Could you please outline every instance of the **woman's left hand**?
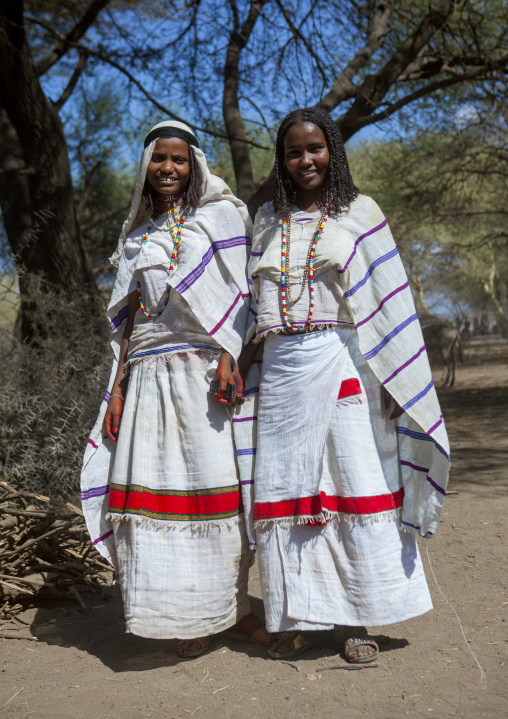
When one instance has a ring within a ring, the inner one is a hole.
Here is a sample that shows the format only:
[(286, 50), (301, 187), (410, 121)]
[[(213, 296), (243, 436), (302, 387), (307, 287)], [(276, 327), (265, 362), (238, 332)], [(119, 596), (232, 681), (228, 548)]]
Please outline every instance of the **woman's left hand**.
[(394, 420), (402, 415), (405, 411), (393, 398), (384, 386), (382, 392), (384, 402), (384, 406), (387, 411), (390, 407), (392, 402), (394, 403), (394, 408), (390, 416), (390, 420)]
[[(217, 403), (229, 406), (233, 406), (243, 403), (243, 381), (237, 368), (232, 369), (232, 356), (227, 352), (223, 351), (221, 355), (217, 369), (217, 379), (219, 383), (219, 391), (212, 396)], [(233, 399), (229, 400), (224, 397), (228, 384), (233, 385), (235, 388)]]

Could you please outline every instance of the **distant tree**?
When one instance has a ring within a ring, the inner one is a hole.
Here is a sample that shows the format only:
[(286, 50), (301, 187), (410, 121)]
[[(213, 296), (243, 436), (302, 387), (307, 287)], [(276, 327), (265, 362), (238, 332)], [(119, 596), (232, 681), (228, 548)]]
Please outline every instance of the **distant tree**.
[(473, 108), (457, 118), (454, 132), (421, 132), (403, 140), (367, 144), (352, 154), (353, 172), (361, 190), (374, 196), (388, 216), (406, 266), (419, 309), (424, 312), (428, 310), (427, 298), (437, 293), (447, 296), (457, 304), (481, 307), (489, 304), (496, 312), (504, 332), (508, 331), (507, 283), (508, 279), (508, 241), (506, 197), (508, 193), (508, 170), (507, 127), (497, 102), (489, 112), (481, 115)]

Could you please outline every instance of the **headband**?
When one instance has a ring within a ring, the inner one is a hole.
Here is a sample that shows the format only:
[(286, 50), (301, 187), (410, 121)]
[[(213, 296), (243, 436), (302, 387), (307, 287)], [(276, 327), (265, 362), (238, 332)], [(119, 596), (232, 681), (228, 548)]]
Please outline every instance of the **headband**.
[(199, 148), (199, 144), (197, 138), (192, 133), (185, 130), (174, 127), (166, 126), (156, 128), (149, 132), (144, 141), (144, 149), (153, 141), (159, 138), (166, 138), (168, 139), (174, 137), (184, 140), (189, 144)]

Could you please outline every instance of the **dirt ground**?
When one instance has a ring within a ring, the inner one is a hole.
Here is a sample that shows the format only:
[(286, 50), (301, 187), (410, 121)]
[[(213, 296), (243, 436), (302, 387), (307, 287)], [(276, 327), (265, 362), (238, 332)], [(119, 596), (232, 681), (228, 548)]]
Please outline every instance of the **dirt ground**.
[[(313, 650), (288, 664), (270, 660), (261, 648), (218, 636), (212, 652), (191, 662), (178, 662), (174, 655), (175, 642), (142, 639), (124, 633), (121, 602), (117, 590), (108, 601), (87, 596), (88, 611), (82, 611), (77, 604), (44, 603), (19, 615), (20, 621), (0, 626), (0, 719), (50, 718), (195, 719), (251, 717), (286, 719), (335, 716), (389, 718), (398, 717), (508, 717), (508, 596), (506, 520), (508, 513), (508, 439), (507, 435), (508, 371), (508, 346), (493, 336), (470, 341), (464, 366), (459, 367), (455, 389), (439, 390), (452, 446), (452, 474), (439, 532), (429, 542), (420, 544), (435, 610), (403, 624), (372, 628), (381, 650), (378, 666), (360, 670), (326, 669), (334, 665), (347, 666), (341, 654), (341, 629), (320, 636)], [(485, 672), (486, 688), (482, 688), (479, 669), (462, 636), (456, 616), (440, 594), (428, 565), (427, 547), (437, 581), (461, 619), (470, 646)], [(263, 613), (256, 567), (251, 576), (250, 593), (255, 611)]]

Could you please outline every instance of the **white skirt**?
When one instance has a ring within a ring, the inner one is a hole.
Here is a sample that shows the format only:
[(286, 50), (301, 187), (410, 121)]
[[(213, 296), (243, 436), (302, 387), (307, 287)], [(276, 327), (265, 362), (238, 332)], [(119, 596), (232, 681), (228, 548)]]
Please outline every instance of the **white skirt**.
[(117, 566), (124, 604), (127, 631), (146, 637), (188, 639), (224, 631), (249, 612), (247, 592), (249, 553), (242, 511), (231, 419), (227, 410), (214, 402), (207, 393), (210, 376), (215, 375), (217, 360), (211, 353), (192, 351), (132, 364), (111, 476), (108, 518), (113, 526)]
[[(258, 417), (258, 460), (256, 464), (255, 493), (262, 498), (254, 511), (261, 581), (268, 631), (328, 629), (335, 625), (376, 626), (399, 622), (429, 611), (432, 605), (415, 536), (399, 530), (400, 499), (402, 491), (396, 428), (382, 402), (380, 384), (361, 356), (355, 331), (340, 329), (309, 334), (302, 338), (271, 334), (265, 342)], [(298, 453), (284, 457), (279, 451), (276, 472), (270, 473), (265, 444), (273, 440), (274, 447), (303, 444), (311, 456), (319, 435), (306, 431), (311, 425), (318, 426), (326, 415), (323, 376), (317, 379), (317, 366), (329, 366), (337, 361), (337, 380), (331, 379), (332, 407), (320, 462), (308, 466), (318, 467), (316, 477), (292, 477), (298, 471)], [(338, 400), (345, 379), (356, 393)], [(280, 413), (277, 432), (263, 432), (265, 422), (273, 429), (275, 412)], [(302, 425), (303, 403), (298, 395), (299, 385), (305, 397), (305, 421)], [(273, 502), (266, 487), (274, 483)], [(300, 488), (296, 495), (291, 494), (292, 486)], [(297, 507), (291, 517), (287, 507)], [(305, 349), (305, 363), (302, 359), (302, 345)], [(313, 419), (312, 401), (314, 397), (315, 415)]]

